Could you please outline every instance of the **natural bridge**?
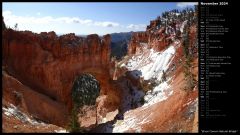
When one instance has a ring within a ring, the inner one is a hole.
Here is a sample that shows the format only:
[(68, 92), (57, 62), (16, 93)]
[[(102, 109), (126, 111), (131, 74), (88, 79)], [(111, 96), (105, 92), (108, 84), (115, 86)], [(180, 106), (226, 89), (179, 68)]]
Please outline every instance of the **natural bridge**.
[[(90, 35), (85, 38), (75, 36), (74, 34), (69, 34), (58, 37), (54, 32), (36, 34), (28, 31), (14, 31), (10, 29), (3, 31), (3, 65), (10, 76), (3, 77), (4, 90), (4, 96), (8, 97), (12, 100), (16, 100), (16, 97), (13, 92), (16, 91), (22, 95), (22, 103), (15, 103), (20, 104), (28, 111), (36, 117), (45, 121), (62, 126), (67, 123), (69, 113), (72, 108), (72, 104), (71, 91), (76, 77), (85, 74), (92, 74), (100, 84), (100, 95), (107, 95), (108, 99), (103, 102), (112, 102), (107, 106), (116, 105), (119, 101), (119, 97), (115, 96), (117, 91), (112, 91), (112, 95), (110, 90), (115, 90), (112, 81), (110, 70), (110, 35), (106, 35), (100, 38), (95, 34)], [(6, 80), (11, 80), (12, 84), (4, 83)], [(112, 110), (117, 108), (107, 107)]]

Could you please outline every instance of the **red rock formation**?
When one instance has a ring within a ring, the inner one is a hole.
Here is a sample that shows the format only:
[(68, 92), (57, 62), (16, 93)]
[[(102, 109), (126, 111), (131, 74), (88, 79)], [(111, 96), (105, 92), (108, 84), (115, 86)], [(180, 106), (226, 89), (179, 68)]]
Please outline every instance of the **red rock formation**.
[(35, 117), (43, 120), (48, 123), (53, 123), (61, 126), (67, 123), (67, 112), (66, 106), (55, 101), (44, 95), (34, 91), (34, 90), (24, 85), (20, 82), (11, 76), (10, 76), (3, 72), (2, 77), (3, 87), (1, 88), (5, 91), (3, 91), (3, 99), (23, 109)]
[(113, 75), (113, 80), (117, 80), (117, 79), (125, 74), (128, 70), (126, 67), (116, 67)]
[(128, 49), (128, 53), (129, 55), (137, 53), (136, 52), (136, 45), (137, 47), (139, 43), (138, 43), (134, 37), (132, 37), (129, 43)]
[[(54, 101), (68, 107), (69, 112), (72, 106), (71, 91), (75, 77), (84, 73), (89, 73), (95, 76), (96, 79), (100, 82), (101, 90), (101, 94), (104, 94), (108, 96), (108, 91), (114, 87), (108, 82), (112, 79), (109, 73), (110, 63), (110, 44), (111, 40), (110, 35), (106, 35), (101, 39), (95, 34), (90, 35), (85, 38), (75, 36), (74, 34), (69, 34), (58, 37), (54, 32), (36, 34), (29, 31), (16, 31), (9, 29), (3, 31), (3, 41), (2, 47), (3, 51), (3, 66), (8, 73), (36, 92), (48, 97)], [(117, 109), (118, 97), (113, 101), (108, 100), (107, 102), (114, 102), (111, 107)], [(58, 123), (59, 119), (54, 119), (52, 123)], [(49, 113), (45, 112), (44, 116)], [(49, 111), (47, 109), (41, 111)], [(33, 103), (36, 103), (34, 98)], [(6, 81), (2, 83), (7, 83), (7, 79)], [(37, 107), (38, 103), (34, 105)]]
[(148, 43), (150, 48), (153, 48), (154, 50), (159, 52), (167, 48), (168, 46), (169, 44), (170, 46), (171, 41), (166, 34), (161, 32), (158, 32), (156, 33), (151, 34), (150, 38), (149, 36), (149, 41)]
[(150, 21), (150, 25), (147, 26), (146, 31), (149, 31), (153, 29), (157, 26), (160, 25), (161, 21), (160, 15), (157, 19)]
[(190, 27), (189, 36), (189, 40), (190, 44), (189, 42), (190, 46), (189, 45), (190, 52), (191, 54), (196, 57), (198, 52), (197, 39), (197, 27), (198, 26), (194, 25)]
[[(128, 52), (129, 55), (139, 53), (141, 53), (143, 49), (141, 48), (144, 47), (140, 45), (140, 42), (145, 43), (149, 44), (148, 45), (148, 48), (152, 48), (156, 51), (161, 51), (167, 47), (171, 43), (171, 39), (169, 39), (167, 35), (163, 33), (161, 34), (155, 33), (151, 34), (147, 34), (147, 32), (143, 35), (147, 35), (143, 37), (144, 36), (133, 36), (129, 43)], [(137, 33), (136, 35), (138, 35)], [(141, 33), (140, 35), (142, 35)]]
[[(159, 17), (155, 20), (151, 21), (149, 26), (147, 26), (147, 30), (144, 32), (137, 32), (133, 34), (131, 39), (129, 43), (128, 49), (128, 53), (129, 55), (138, 53), (142, 53), (142, 47), (144, 47), (140, 45), (141, 41), (143, 43), (147, 43), (149, 49), (151, 48), (155, 50), (156, 51), (161, 51), (168, 47), (167, 46), (171, 44), (172, 41), (170, 37), (172, 35), (169, 35), (165, 34), (166, 27), (162, 27), (160, 28), (159, 26), (161, 22), (160, 19), (160, 17)], [(172, 23), (171, 25), (174, 30), (176, 30), (176, 23)], [(156, 29), (157, 28), (159, 29)]]
[(138, 50), (142, 50), (141, 47), (140, 43), (147, 43), (148, 41), (148, 33), (146, 32), (136, 32), (132, 34), (132, 37), (129, 43), (128, 52), (129, 55), (137, 53), (135, 52), (141, 52)]

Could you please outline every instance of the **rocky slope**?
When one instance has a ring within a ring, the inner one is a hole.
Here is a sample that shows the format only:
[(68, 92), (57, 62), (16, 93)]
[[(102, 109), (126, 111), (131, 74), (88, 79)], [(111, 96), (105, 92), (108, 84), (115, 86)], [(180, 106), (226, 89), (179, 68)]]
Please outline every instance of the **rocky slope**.
[[(53, 124), (66, 128), (71, 115), (70, 113), (73, 108), (72, 91), (77, 78), (82, 75), (89, 74), (94, 78), (94, 82), (99, 82), (100, 90), (100, 96), (97, 97), (95, 105), (89, 106), (83, 106), (80, 113), (76, 116), (81, 127), (87, 132), (197, 132), (198, 128), (198, 88), (197, 84), (198, 78), (197, 17), (196, 11), (192, 10), (184, 10), (181, 12), (171, 11), (163, 13), (163, 15), (151, 21), (145, 32), (137, 32), (133, 33), (128, 45), (127, 54), (120, 60), (110, 60), (111, 46), (110, 48), (111, 39), (110, 35), (106, 35), (101, 38), (96, 35), (90, 35), (85, 38), (76, 36), (73, 34), (58, 36), (53, 32), (37, 34), (27, 31), (15, 31), (11, 29), (3, 29), (3, 39), (2, 43), (3, 55), (2, 77), (3, 85), (3, 99), (6, 103), (3, 110), (8, 110), (5, 106), (16, 108), (28, 114), (35, 119), (39, 119), (48, 125)], [(89, 91), (81, 88), (81, 92), (86, 93), (85, 98), (89, 97)], [(64, 131), (59, 127), (51, 127), (51, 131), (56, 130)], [(7, 125), (7, 121), (4, 127), (4, 131), (11, 132)], [(89, 86), (88, 81), (85, 85), (80, 85), (85, 87)], [(2, 116), (5, 119), (6, 112)]]
[[(125, 80), (125, 83), (122, 81), (123, 88), (128, 94), (124, 94), (125, 100), (121, 102), (124, 106), (119, 110), (123, 110), (121, 118), (117, 119), (112, 123), (95, 130), (105, 132), (198, 132), (198, 87), (197, 83), (198, 77), (198, 65), (197, 30), (197, 15), (195, 11), (191, 10), (187, 10), (180, 13), (173, 11), (167, 12), (168, 15), (159, 17), (155, 20), (151, 21), (145, 32), (135, 33), (134, 32), (129, 44), (128, 55), (122, 60), (117, 62), (114, 74), (114, 79), (117, 80)], [(130, 100), (131, 102), (125, 103)], [(188, 62), (190, 63), (188, 67)]]
[(2, 124), (3, 122), (2, 129), (3, 129), (2, 132), (6, 132), (11, 133), (9, 132), (18, 133), (38, 133), (47, 132), (52, 133), (50, 132), (59, 133), (63, 133), (67, 132), (66, 130), (62, 128), (55, 125), (43, 122), (39, 120), (35, 119), (29, 114), (21, 108), (17, 107), (10, 103), (4, 100), (3, 99), (2, 116)]

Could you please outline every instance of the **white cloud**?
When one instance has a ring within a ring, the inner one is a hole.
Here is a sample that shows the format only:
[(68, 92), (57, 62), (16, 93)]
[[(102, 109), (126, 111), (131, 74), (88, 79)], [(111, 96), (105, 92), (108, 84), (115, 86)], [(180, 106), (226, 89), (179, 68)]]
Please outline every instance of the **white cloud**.
[(37, 15), (41, 15), (40, 11), (39, 13), (38, 11)]
[(4, 11), (3, 14), (3, 16), (7, 16), (12, 14), (12, 12), (7, 10), (8, 11)]
[(189, 6), (199, 5), (198, 4), (198, 2), (178, 2), (177, 5), (177, 7), (183, 8)]
[(117, 22), (108, 21), (108, 20), (99, 21), (88, 19), (84, 19), (77, 17), (70, 17), (62, 16), (58, 17), (48, 16), (43, 16), (42, 12), (41, 15), (37, 15), (37, 11), (34, 16), (32, 15), (17, 15), (10, 11), (3, 11), (3, 13), (4, 21), (7, 27), (13, 28), (16, 23), (18, 24), (18, 30), (29, 30), (33, 32), (39, 33), (41, 32), (54, 31), (57, 33), (68, 33), (85, 34), (89, 34), (96, 33), (101, 35), (109, 33), (122, 32), (137, 31), (141, 31), (146, 29), (146, 25), (142, 24), (131, 24), (127, 25), (125, 24), (121, 24)]
[[(42, 24), (59, 23), (65, 23), (69, 24), (73, 23), (85, 25), (90, 25), (104, 27), (115, 27), (119, 26), (119, 23), (106, 21), (99, 22), (101, 21), (95, 21), (88, 19), (81, 19), (77, 17), (61, 17), (55, 18), (51, 16), (46, 16), (42, 17), (36, 16), (38, 17), (20, 16), (13, 15), (11, 11), (4, 11), (3, 13), (4, 19), (6, 24), (10, 24), (14, 23), (23, 24), (21, 23), (28, 24)], [(40, 15), (40, 13), (37, 13), (37, 15)]]
[(144, 24), (129, 24), (127, 27), (127, 28), (132, 29), (138, 30), (142, 30), (146, 28), (146, 25)]
[(118, 23), (105, 21), (106, 22), (95, 22), (94, 25), (96, 26), (109, 27), (116, 27), (120, 25)]

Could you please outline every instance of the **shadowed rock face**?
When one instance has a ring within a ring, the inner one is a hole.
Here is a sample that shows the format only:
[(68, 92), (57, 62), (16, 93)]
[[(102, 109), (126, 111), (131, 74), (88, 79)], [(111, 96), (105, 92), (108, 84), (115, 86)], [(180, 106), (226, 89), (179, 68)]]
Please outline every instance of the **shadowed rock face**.
[[(15, 31), (10, 29), (2, 30), (3, 37), (2, 46), (3, 65), (6, 71), (22, 83), (38, 93), (48, 97), (52, 100), (65, 106), (69, 112), (72, 107), (71, 91), (75, 77), (84, 73), (91, 73), (99, 82), (101, 87), (100, 94), (106, 94), (112, 87), (110, 82), (111, 80), (111, 76), (109, 72), (110, 64), (110, 45), (111, 39), (110, 35), (106, 35), (101, 39), (95, 34), (90, 35), (85, 38), (75, 36), (73, 33), (58, 37), (54, 32), (35, 34), (29, 31)], [(46, 110), (44, 110), (37, 115), (46, 115)], [(53, 123), (60, 125), (57, 118)], [(7, 83), (6, 79), (3, 83)]]

